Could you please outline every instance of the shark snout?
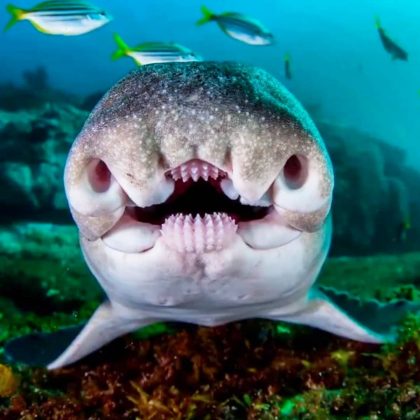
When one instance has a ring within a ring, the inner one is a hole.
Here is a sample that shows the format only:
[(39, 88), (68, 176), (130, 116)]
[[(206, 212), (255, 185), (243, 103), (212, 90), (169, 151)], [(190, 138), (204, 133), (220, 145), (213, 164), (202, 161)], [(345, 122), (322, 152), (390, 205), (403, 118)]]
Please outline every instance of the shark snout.
[[(88, 238), (92, 240), (102, 238), (107, 246), (123, 252), (136, 253), (150, 250), (160, 238), (173, 250), (183, 253), (204, 253), (220, 251), (229, 246), (235, 236), (239, 235), (245, 244), (254, 249), (268, 249), (282, 246), (298, 238), (303, 231), (316, 229), (322, 222), (329, 210), (329, 196), (323, 197), (323, 176), (328, 176), (323, 171), (327, 166), (301, 154), (293, 154), (287, 158), (279, 171), (266, 190), (260, 190), (254, 199), (244, 195), (255, 186), (239, 181), (234, 165), (226, 165), (223, 169), (201, 159), (192, 159), (169, 169), (156, 171), (153, 179), (149, 181), (149, 193), (142, 190), (140, 184), (135, 189), (135, 184), (125, 171), (108, 166), (104, 160), (96, 158), (87, 159), (78, 181), (68, 186), (67, 191), (71, 208), (82, 233), (90, 230), (88, 224), (96, 229)], [(314, 214), (320, 213), (314, 222)]]

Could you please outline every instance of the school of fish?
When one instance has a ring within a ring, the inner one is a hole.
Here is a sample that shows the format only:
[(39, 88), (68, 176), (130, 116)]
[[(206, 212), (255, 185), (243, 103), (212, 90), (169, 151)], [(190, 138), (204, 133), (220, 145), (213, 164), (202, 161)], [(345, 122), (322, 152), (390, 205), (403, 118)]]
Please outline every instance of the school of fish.
[[(27, 20), (39, 31), (45, 34), (71, 36), (82, 35), (100, 28), (112, 21), (112, 16), (106, 11), (82, 0), (47, 0), (27, 9), (20, 8), (10, 4), (5, 7), (12, 17), (5, 27), (6, 31), (20, 21)], [(199, 26), (213, 22), (228, 36), (233, 39), (249, 45), (260, 46), (266, 46), (275, 45), (275, 38), (271, 31), (258, 20), (252, 17), (236, 12), (215, 13), (203, 5), (201, 8), (202, 16), (195, 24)], [(171, 42), (149, 41), (130, 47), (119, 34), (114, 33), (114, 39), (118, 49), (110, 56), (115, 60), (125, 56), (131, 58), (138, 66), (156, 63), (202, 61), (202, 57), (183, 45)], [(375, 17), (375, 24), (380, 40), (385, 51), (390, 54), (393, 60), (408, 61), (408, 53), (391, 38), (382, 26), (379, 17)], [(293, 78), (291, 59), (291, 52), (286, 52), (283, 57), (285, 79), (289, 80)]]

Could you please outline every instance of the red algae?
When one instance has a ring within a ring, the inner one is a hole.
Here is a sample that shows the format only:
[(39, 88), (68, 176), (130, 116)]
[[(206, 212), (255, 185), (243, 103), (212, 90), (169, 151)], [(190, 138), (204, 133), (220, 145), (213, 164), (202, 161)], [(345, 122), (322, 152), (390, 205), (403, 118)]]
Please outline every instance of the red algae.
[(128, 336), (118, 340), (95, 354), (72, 366), (49, 372), (43, 369), (22, 370), (25, 377), (14, 396), (3, 400), (0, 410), (1, 419), (140, 419), (272, 419), (283, 417), (311, 419), (341, 417), (415, 418), (420, 409), (420, 373), (417, 366), (420, 355), (417, 321), (409, 320), (403, 327), (398, 344), (381, 347), (338, 338), (319, 331), (296, 327), (289, 334), (278, 334), (275, 323), (253, 320), (212, 328), (177, 324), (175, 332), (141, 340)]

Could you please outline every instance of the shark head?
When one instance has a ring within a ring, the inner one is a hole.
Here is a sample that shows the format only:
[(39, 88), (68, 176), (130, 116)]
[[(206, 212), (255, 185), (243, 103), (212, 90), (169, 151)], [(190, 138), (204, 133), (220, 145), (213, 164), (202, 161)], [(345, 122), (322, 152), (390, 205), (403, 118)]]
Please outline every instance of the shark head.
[(111, 300), (131, 308), (153, 307), (162, 312), (164, 307), (203, 308), (203, 312), (219, 308), (263, 303), (305, 292), (313, 282), (325, 258), (329, 243), (329, 233), (326, 221), (330, 210), (333, 185), (332, 165), (319, 133), (301, 105), (279, 82), (263, 70), (238, 64), (205, 62), (148, 65), (130, 74), (108, 92), (95, 108), (70, 151), (65, 172), (65, 188), (72, 214), (79, 228), (82, 248), (86, 261)]

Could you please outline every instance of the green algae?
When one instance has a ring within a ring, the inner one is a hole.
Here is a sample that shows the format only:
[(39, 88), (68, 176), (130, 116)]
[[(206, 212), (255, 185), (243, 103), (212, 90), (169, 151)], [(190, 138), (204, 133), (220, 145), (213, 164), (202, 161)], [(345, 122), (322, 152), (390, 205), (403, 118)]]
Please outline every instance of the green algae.
[(20, 223), (0, 230), (0, 352), (8, 339), (35, 331), (53, 331), (63, 326), (77, 324), (90, 316), (101, 300), (102, 292), (83, 262), (78, 245), (77, 232), (72, 226), (63, 226), (40, 223)]

